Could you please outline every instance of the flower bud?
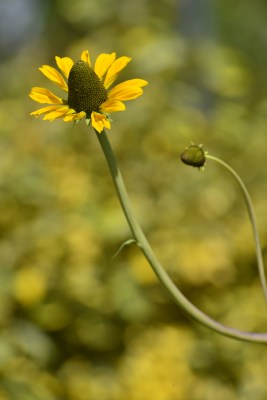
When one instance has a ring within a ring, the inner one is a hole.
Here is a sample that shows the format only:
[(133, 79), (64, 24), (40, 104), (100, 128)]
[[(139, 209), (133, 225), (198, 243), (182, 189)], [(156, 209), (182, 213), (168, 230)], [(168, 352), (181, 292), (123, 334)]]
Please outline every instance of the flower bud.
[(185, 149), (181, 156), (181, 159), (184, 164), (199, 168), (204, 166), (206, 160), (204, 151), (201, 145), (192, 145)]

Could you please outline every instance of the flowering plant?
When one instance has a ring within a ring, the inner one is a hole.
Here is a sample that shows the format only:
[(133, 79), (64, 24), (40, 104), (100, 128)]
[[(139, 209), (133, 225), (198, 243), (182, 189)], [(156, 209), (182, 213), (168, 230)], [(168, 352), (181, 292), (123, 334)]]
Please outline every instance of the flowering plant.
[[(76, 122), (85, 118), (88, 125), (92, 126), (96, 132), (100, 144), (107, 162), (120, 203), (132, 233), (132, 238), (124, 244), (135, 242), (151, 266), (160, 281), (170, 294), (174, 300), (185, 312), (191, 318), (211, 329), (226, 336), (240, 340), (255, 342), (267, 343), (267, 333), (253, 333), (240, 331), (224, 325), (214, 320), (202, 312), (188, 300), (170, 278), (156, 257), (145, 235), (133, 213), (123, 179), (104, 128), (110, 129), (111, 125), (109, 117), (110, 113), (125, 110), (125, 101), (137, 98), (143, 94), (142, 87), (147, 86), (147, 81), (142, 79), (133, 79), (127, 80), (111, 88), (120, 73), (132, 59), (124, 56), (117, 58), (115, 53), (107, 54), (100, 54), (97, 58), (93, 69), (88, 50), (82, 52), (80, 59), (75, 62), (69, 57), (56, 57), (56, 63), (61, 72), (50, 66), (44, 65), (40, 69), (44, 75), (68, 94), (67, 99), (60, 98), (47, 89), (39, 87), (33, 87), (30, 93), (32, 99), (40, 103), (50, 104), (31, 113), (34, 116), (44, 115), (43, 119), (52, 121), (59, 118), (67, 122)], [(239, 184), (242, 190), (252, 224), (256, 246), (259, 271), (261, 281), (265, 297), (267, 300), (267, 288), (254, 211), (250, 197), (242, 181), (233, 169), (221, 160), (206, 153), (201, 146), (192, 145), (183, 152), (182, 160), (185, 164), (202, 169), (207, 158), (216, 161), (222, 165), (232, 174)]]

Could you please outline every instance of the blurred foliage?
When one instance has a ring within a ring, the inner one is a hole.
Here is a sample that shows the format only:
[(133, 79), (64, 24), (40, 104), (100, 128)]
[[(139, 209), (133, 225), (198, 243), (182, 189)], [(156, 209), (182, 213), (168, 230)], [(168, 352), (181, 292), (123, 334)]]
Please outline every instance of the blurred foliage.
[(224, 400), (267, 399), (265, 371), (267, 356), (264, 346), (236, 342), (199, 327), (187, 319), (168, 297), (137, 248), (131, 244), (112, 259), (122, 242), (130, 238), (130, 233), (119, 206), (105, 162), (93, 133), (82, 122), (74, 127), (61, 121), (51, 123), (29, 117), (29, 113), (39, 107), (27, 97), (31, 86), (43, 86), (58, 91), (37, 71), (41, 64), (55, 65), (54, 55), (78, 58), (82, 50), (89, 49), (94, 59), (100, 52), (112, 52), (133, 57), (133, 61), (121, 75), (120, 80), (137, 77), (149, 80), (144, 96), (128, 105), (126, 113), (116, 113), (109, 136), (120, 164), (136, 213), (158, 256), (174, 280), (197, 306), (222, 322), (241, 329), (266, 331), (265, 308), (257, 274), (254, 248), (249, 223), (238, 189), (226, 172), (208, 162), (204, 174), (179, 163), (179, 155), (190, 142), (203, 143), (206, 150), (225, 159), (244, 177), (255, 204), (264, 250), (266, 246), (267, 213), (264, 197), (267, 193), (266, 144), (267, 102), (266, 0), (247, 1), (213, 0), (164, 0), (160, 1), (68, 0), (2, 0), (0, 6), (0, 110), (1, 132), (0, 155), (0, 325), (0, 400), (148, 400)]

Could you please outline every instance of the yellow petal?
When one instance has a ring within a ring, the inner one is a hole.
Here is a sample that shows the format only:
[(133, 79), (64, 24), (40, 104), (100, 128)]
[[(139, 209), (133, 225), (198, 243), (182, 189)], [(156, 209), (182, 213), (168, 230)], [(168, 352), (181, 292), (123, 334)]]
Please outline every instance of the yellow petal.
[(99, 55), (96, 60), (94, 70), (100, 79), (102, 79), (108, 69), (114, 61), (116, 57), (116, 53), (112, 52), (114, 53), (108, 54), (104, 54), (104, 53)]
[(66, 113), (68, 113), (69, 109), (68, 107), (61, 107), (63, 108), (59, 108), (56, 110), (48, 113), (44, 116), (43, 120), (48, 120), (52, 121), (57, 118), (63, 118)]
[(32, 99), (40, 103), (57, 104), (64, 104), (64, 100), (55, 95), (50, 91), (48, 89), (37, 87), (33, 87), (29, 95)]
[(104, 85), (106, 89), (115, 81), (119, 72), (126, 67), (126, 66), (131, 60), (131, 58), (124, 56), (123, 56), (114, 61), (114, 62), (110, 67), (107, 72), (104, 82)]
[(49, 79), (61, 88), (67, 92), (68, 92), (68, 87), (61, 73), (56, 70), (56, 69), (52, 67), (47, 65), (44, 65), (38, 69)]
[(147, 81), (140, 79), (131, 79), (133, 80), (128, 80), (117, 85), (108, 93), (108, 97), (111, 99), (121, 100), (122, 101), (134, 99), (142, 95), (143, 91), (140, 87), (147, 85), (148, 83)]
[(56, 109), (61, 106), (53, 105), (55, 106), (50, 106), (44, 107), (35, 111), (30, 113), (31, 116), (39, 117), (41, 114), (49, 112), (56, 110)]
[(57, 56), (55, 57), (56, 61), (56, 62), (60, 70), (62, 71), (66, 78), (70, 77), (69, 76), (69, 73), (73, 65), (74, 64), (72, 59), (68, 57), (64, 57), (62, 58)]
[(75, 112), (75, 110), (72, 110), (74, 113), (69, 114), (65, 116), (63, 120), (66, 122), (71, 122), (77, 120), (79, 120), (85, 117), (86, 115), (87, 114), (83, 111), (82, 111), (78, 113)]
[(96, 112), (92, 112), (91, 115), (91, 124), (93, 128), (99, 132), (99, 133), (103, 131), (104, 127), (110, 129), (111, 126), (109, 121), (108, 120), (105, 115)]
[(102, 104), (100, 108), (102, 112), (107, 113), (115, 112), (119, 111), (123, 111), (125, 110), (125, 106), (122, 102), (115, 99), (110, 99), (108, 100)]
[(84, 50), (81, 55), (81, 60), (88, 63), (89, 66), (91, 67), (90, 55), (88, 50)]
[(133, 87), (129, 86), (131, 87), (126, 87), (119, 89), (113, 88), (117, 90), (115, 90), (109, 94), (109, 98), (112, 99), (123, 101), (135, 99), (143, 94), (143, 90), (141, 88), (135, 87)]
[(146, 80), (136, 78), (134, 79), (127, 80), (121, 83), (126, 85), (132, 86), (143, 87), (149, 84), (148, 83)]

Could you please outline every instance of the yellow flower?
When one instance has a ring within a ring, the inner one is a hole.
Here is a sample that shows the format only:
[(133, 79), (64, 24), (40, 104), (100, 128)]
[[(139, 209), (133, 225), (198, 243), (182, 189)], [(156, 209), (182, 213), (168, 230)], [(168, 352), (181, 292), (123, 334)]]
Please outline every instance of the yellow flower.
[(62, 118), (67, 122), (77, 121), (85, 117), (88, 124), (91, 123), (92, 127), (99, 132), (106, 128), (110, 129), (111, 125), (108, 117), (110, 113), (125, 110), (124, 101), (134, 99), (142, 95), (143, 92), (142, 87), (148, 85), (147, 81), (140, 79), (133, 79), (125, 81), (110, 89), (111, 86), (117, 78), (120, 71), (124, 69), (131, 60), (131, 58), (125, 56), (117, 58), (115, 53), (107, 54), (100, 54), (97, 58), (94, 67), (92, 69), (89, 52), (86, 50), (82, 52), (80, 60), (74, 63), (70, 57), (55, 57), (58, 68), (61, 72), (50, 66), (44, 65), (39, 69), (45, 76), (62, 89), (68, 93), (68, 98), (64, 99), (57, 96), (47, 89), (38, 87), (33, 87), (29, 95), (34, 100), (40, 103), (50, 104), (30, 114), (37, 117), (44, 114), (44, 120), (48, 120), (52, 121), (58, 118)]

